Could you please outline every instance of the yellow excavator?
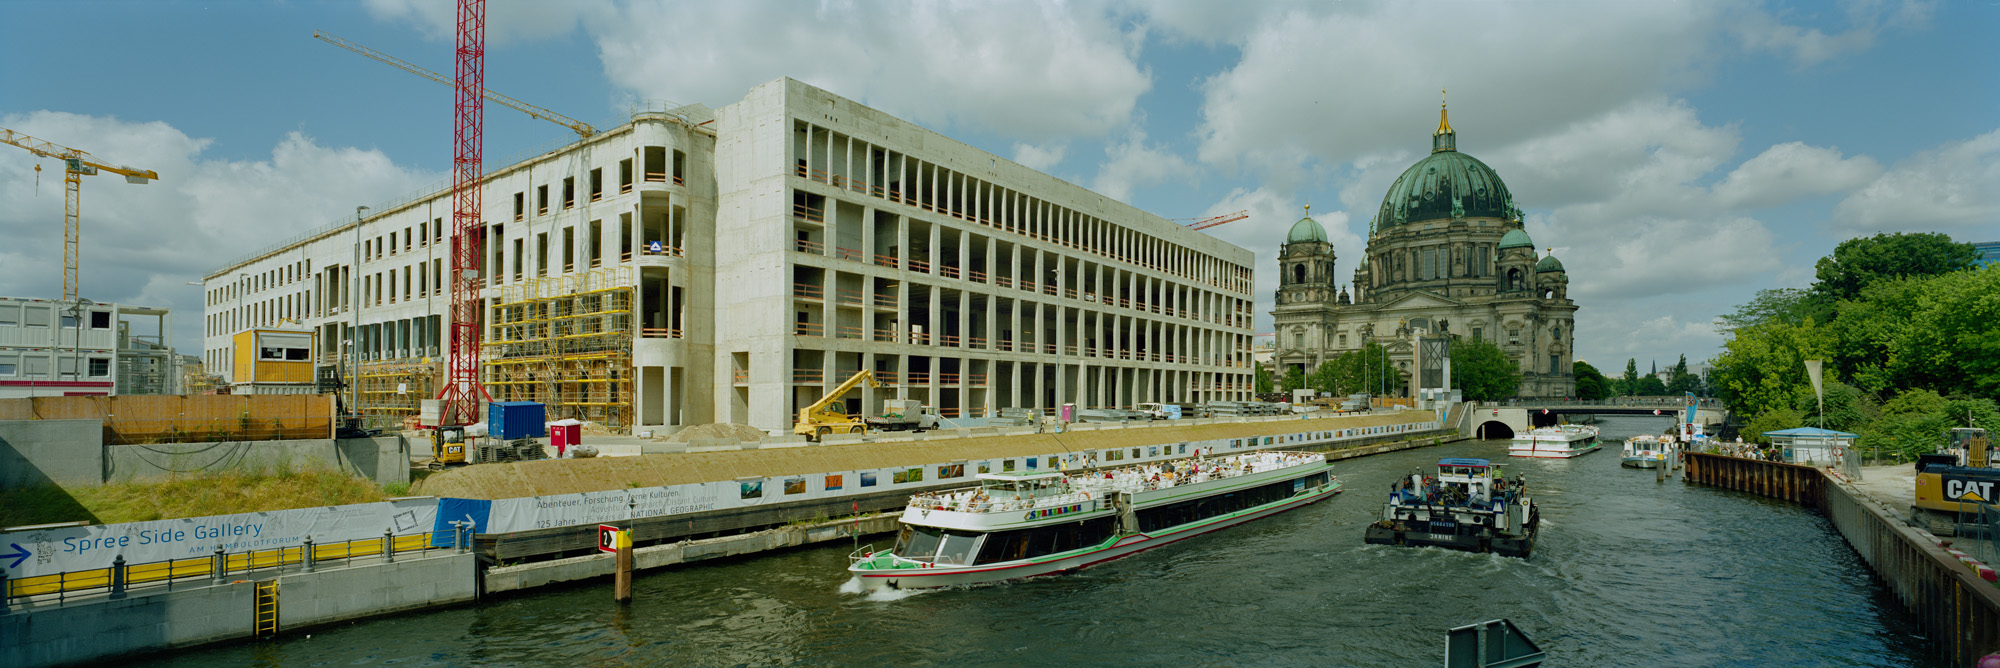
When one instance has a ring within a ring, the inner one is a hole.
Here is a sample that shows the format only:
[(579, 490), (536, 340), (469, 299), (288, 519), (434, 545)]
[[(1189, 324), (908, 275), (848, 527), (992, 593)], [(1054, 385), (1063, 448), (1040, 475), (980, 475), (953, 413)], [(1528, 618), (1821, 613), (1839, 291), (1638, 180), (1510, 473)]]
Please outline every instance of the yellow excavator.
[(872, 371), (864, 369), (833, 389), (818, 401), (800, 410), (794, 432), (816, 442), (833, 433), (865, 433), (866, 426), (862, 419), (846, 414), (841, 397), (865, 381), (871, 388), (880, 388), (882, 384), (873, 378)]
[(1917, 463), (1914, 500), (1911, 510), (1911, 524), (1925, 529), (1938, 536), (1953, 536), (1961, 513), (1979, 513), (1978, 504), (2000, 505), (2000, 469), (1990, 468), (1988, 432), (1978, 428), (1955, 428), (1946, 433), (1947, 446), (1938, 453), (1921, 455)]

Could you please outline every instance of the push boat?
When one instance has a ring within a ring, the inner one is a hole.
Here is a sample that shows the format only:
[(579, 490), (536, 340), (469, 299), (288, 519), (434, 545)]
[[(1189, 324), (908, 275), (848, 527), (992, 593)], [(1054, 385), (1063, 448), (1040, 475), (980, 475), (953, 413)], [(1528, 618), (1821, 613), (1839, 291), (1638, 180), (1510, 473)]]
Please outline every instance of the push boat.
[(1474, 552), (1491, 552), (1501, 556), (1527, 558), (1532, 554), (1539, 526), (1539, 513), (1520, 476), (1508, 481), (1489, 460), (1472, 458), (1446, 458), (1439, 460), (1437, 476), (1431, 477), (1418, 473), (1394, 483), (1380, 520), (1365, 528), (1365, 543), (1401, 546), (1430, 546)]
[(850, 571), (867, 589), (908, 589), (984, 583), (1056, 573), (1081, 568), (1305, 506), (1337, 494), (1342, 488), (1323, 453), (1273, 451), (1181, 459), (1136, 466), (1066, 471), (979, 473), (980, 486), (914, 495), (904, 512), (896, 545), (886, 552), (867, 545), (850, 554)]
[(1509, 454), (1516, 457), (1547, 458), (1570, 458), (1596, 451), (1600, 447), (1597, 441), (1599, 430), (1597, 426), (1566, 424), (1554, 426), (1535, 428), (1517, 435), (1509, 446)]
[(1643, 434), (1626, 440), (1621, 455), (1621, 466), (1644, 469), (1657, 468), (1662, 465), (1668, 454), (1675, 447), (1675, 443), (1658, 435)]

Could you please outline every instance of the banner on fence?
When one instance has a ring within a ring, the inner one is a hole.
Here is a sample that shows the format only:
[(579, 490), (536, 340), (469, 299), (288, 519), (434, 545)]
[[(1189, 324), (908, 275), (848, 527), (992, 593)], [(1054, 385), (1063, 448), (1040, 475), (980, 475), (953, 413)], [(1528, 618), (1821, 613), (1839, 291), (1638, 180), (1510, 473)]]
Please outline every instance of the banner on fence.
[(106, 568), (121, 554), (129, 565), (204, 556), (220, 548), (230, 553), (301, 546), (308, 535), (318, 544), (382, 537), (386, 529), (400, 535), (429, 532), (436, 521), (437, 499), (421, 498), (385, 502), (153, 521), (0, 533), (0, 565), (13, 578)]

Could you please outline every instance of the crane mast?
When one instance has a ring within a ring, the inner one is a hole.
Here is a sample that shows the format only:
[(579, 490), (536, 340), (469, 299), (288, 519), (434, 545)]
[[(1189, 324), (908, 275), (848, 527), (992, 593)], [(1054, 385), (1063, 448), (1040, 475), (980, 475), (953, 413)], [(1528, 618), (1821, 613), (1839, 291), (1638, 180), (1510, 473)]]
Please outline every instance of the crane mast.
[(81, 176), (94, 175), (101, 170), (123, 175), (129, 183), (142, 184), (159, 179), (155, 171), (98, 163), (85, 152), (0, 127), (0, 142), (20, 147), (38, 156), (63, 160), (65, 164), (65, 217), (63, 302), (74, 303), (79, 295), (80, 215), (80, 190)]
[(439, 427), (477, 423), (480, 404), (490, 399), (480, 378), (480, 344), (483, 319), (481, 262), (484, 231), (481, 219), (483, 56), (485, 0), (458, 0), (456, 20), (456, 52), (454, 86), (453, 234), (452, 238), (451, 311), (446, 377), (439, 399), (443, 400)]

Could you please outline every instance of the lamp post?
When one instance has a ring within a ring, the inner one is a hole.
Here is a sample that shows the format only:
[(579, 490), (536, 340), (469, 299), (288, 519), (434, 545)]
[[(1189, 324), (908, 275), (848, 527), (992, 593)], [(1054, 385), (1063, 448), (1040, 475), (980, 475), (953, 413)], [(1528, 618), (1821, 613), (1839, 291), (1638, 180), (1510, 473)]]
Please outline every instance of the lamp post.
[(79, 296), (67, 309), (72, 322), (72, 339), (70, 343), (71, 380), (81, 380), (84, 371), (81, 367), (80, 351), (81, 341), (80, 341), (85, 305), (92, 302)]
[(230, 365), (232, 385), (238, 382), (236, 363), (241, 356), (240, 352), (235, 350), (237, 340), (235, 334), (249, 329), (250, 325), (249, 315), (245, 307), (245, 299), (248, 286), (247, 279), (247, 273), (237, 273), (235, 289), (238, 296), (239, 306), (236, 316), (238, 323), (237, 331), (232, 333), (231, 358)]
[(347, 304), (352, 311), (352, 324), (344, 342), (347, 348), (346, 362), (348, 366), (349, 412), (358, 415), (358, 338), (360, 324), (359, 299), (361, 295), (359, 265), (361, 261), (362, 214), (371, 208), (364, 205), (356, 207), (355, 238), (353, 250), (354, 261), (349, 271), (353, 276), (353, 288)]

